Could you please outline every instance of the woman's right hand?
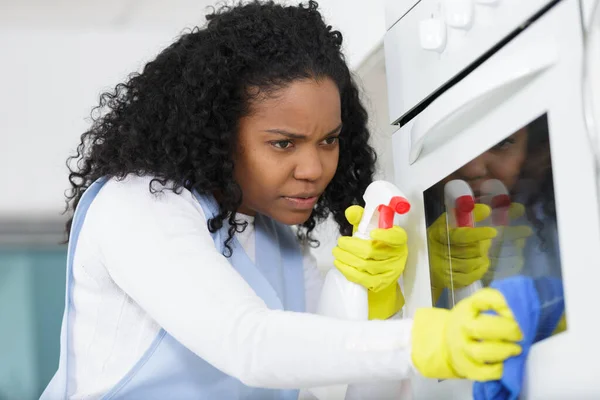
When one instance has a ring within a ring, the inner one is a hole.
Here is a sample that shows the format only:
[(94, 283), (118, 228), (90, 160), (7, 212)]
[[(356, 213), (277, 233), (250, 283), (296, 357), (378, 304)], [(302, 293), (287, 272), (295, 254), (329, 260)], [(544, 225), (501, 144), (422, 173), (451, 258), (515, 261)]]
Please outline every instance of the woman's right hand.
[[(499, 380), (503, 373), (503, 362), (508, 358), (519, 355), (522, 350), (518, 342), (523, 339), (523, 335), (503, 295), (497, 289), (485, 288), (461, 301), (452, 309), (425, 308), (417, 310), (414, 318), (412, 332), (412, 361), (417, 370), (425, 377), (441, 379), (459, 378), (480, 381)], [(487, 311), (494, 311), (496, 315), (485, 313)]]

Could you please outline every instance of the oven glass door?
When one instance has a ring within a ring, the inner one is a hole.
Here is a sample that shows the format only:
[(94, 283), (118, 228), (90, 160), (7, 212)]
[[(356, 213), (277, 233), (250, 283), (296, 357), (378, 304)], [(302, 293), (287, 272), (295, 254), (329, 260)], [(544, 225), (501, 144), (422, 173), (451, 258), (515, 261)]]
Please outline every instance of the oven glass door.
[[(583, 118), (582, 93), (582, 38), (578, 1), (561, 1), (461, 81), (438, 98), (393, 136), (396, 183), (409, 197), (414, 206), (406, 228), (409, 235), (410, 253), (403, 284), (407, 300), (405, 315), (411, 317), (417, 308), (432, 305), (449, 308), (473, 292), (502, 280), (522, 276), (533, 279), (541, 304), (540, 321), (528, 359), (523, 396), (531, 398), (583, 398), (600, 394), (600, 386), (595, 359), (588, 354), (600, 354), (600, 342), (596, 339), (598, 328), (594, 299), (600, 285), (597, 251), (600, 247), (599, 220), (593, 157)], [(457, 380), (440, 382), (416, 378), (411, 381), (414, 398), (469, 399), (473, 397), (471, 382)]]

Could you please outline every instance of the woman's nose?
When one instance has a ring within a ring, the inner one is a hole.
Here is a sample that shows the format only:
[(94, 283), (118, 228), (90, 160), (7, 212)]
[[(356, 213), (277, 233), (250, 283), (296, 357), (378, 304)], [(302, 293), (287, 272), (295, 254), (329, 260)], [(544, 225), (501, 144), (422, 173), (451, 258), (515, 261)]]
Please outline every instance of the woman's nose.
[(323, 164), (321, 159), (321, 155), (317, 149), (310, 149), (299, 154), (294, 172), (294, 179), (301, 180), (314, 181), (319, 179), (323, 173)]
[(488, 174), (488, 169), (486, 160), (485, 155), (481, 155), (468, 163), (459, 169), (459, 174), (465, 179), (470, 180), (482, 178), (486, 177)]

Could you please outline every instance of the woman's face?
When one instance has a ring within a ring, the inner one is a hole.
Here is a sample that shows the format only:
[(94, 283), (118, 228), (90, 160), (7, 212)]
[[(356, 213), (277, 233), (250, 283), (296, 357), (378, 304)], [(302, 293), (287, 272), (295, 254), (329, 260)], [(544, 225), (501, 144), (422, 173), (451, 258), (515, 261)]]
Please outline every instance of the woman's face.
[(309, 218), (315, 204), (332, 179), (337, 169), (339, 154), (338, 136), (341, 130), (341, 110), (339, 89), (329, 77), (317, 80), (309, 79), (296, 81), (268, 96), (253, 102), (250, 114), (240, 120), (235, 161), (235, 178), (243, 193), (243, 203), (238, 212), (250, 215), (260, 213), (288, 225), (301, 224)]
[(527, 154), (527, 129), (523, 128), (513, 134), (459, 169), (445, 180), (460, 179), (465, 180), (471, 187), (476, 197), (479, 196), (480, 187), (485, 180), (494, 178), (502, 181), (509, 191), (513, 188), (519, 177)]

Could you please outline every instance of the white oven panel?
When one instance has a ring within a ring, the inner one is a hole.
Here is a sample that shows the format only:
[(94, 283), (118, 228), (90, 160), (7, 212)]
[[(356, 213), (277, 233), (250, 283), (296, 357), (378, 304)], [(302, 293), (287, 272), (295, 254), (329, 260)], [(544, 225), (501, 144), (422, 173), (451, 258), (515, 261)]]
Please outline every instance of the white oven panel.
[(385, 16), (386, 30), (388, 30), (404, 16), (413, 7), (421, 0), (385, 0)]
[(392, 123), (396, 121), (490, 49), (522, 24), (552, 0), (421, 0), (387, 32), (384, 39), (388, 85), (389, 115)]
[[(411, 247), (404, 277), (406, 300), (405, 316), (412, 317), (417, 308), (432, 305), (424, 195), (425, 191), (541, 116), (546, 115), (553, 174), (556, 226), (560, 249), (558, 259), (561, 263), (568, 329), (534, 345), (528, 359), (526, 382), (521, 398), (534, 399), (570, 398), (575, 399), (600, 398), (600, 383), (596, 361), (600, 351), (600, 343), (597, 339), (600, 323), (595, 316), (593, 300), (600, 281), (597, 250), (600, 239), (598, 204), (593, 156), (584, 123), (582, 99), (582, 63), (583, 41), (580, 23), (580, 3), (575, 0), (563, 0), (456, 85), (443, 94), (412, 120), (393, 135), (395, 182), (407, 196), (413, 205), (406, 227)], [(472, 395), (470, 384), (464, 381), (437, 381), (414, 378), (412, 382), (413, 399), (471, 399)], [(396, 83), (396, 87), (405, 92), (407, 83)], [(388, 71), (388, 78), (402, 74)], [(405, 54), (408, 66), (412, 60)], [(415, 152), (415, 144), (422, 147)]]

